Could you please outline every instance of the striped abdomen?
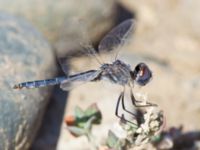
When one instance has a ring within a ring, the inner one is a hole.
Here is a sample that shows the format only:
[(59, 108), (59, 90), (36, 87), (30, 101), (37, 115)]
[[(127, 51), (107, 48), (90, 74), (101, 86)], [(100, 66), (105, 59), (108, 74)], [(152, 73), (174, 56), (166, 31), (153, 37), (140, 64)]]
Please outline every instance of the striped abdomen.
[(20, 83), (16, 85), (13, 87), (14, 89), (31, 88), (36, 88), (43, 87), (51, 85), (61, 84), (61, 88), (64, 89), (66, 88), (64, 87), (69, 87), (67, 86), (73, 82), (78, 81), (83, 81), (85, 82), (92, 81), (99, 75), (100, 71), (93, 70), (89, 70), (89, 71), (84, 72), (73, 75), (66, 77), (68, 76), (53, 78), (54, 79), (41, 80), (28, 82)]
[(63, 81), (67, 79), (67, 77), (55, 77), (57, 78), (42, 80), (32, 81), (28, 82), (20, 83), (14, 86), (13, 88), (15, 89), (30, 88), (36, 88), (43, 87), (51, 85), (61, 84)]

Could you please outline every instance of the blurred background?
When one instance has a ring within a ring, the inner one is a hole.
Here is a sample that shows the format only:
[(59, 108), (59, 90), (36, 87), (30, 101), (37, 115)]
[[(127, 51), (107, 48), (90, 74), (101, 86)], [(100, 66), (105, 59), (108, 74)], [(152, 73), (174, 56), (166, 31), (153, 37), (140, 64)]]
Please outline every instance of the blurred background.
[[(129, 18), (133, 18), (137, 20), (136, 30), (130, 42), (121, 51), (121, 58), (133, 67), (141, 61), (147, 63), (153, 72), (153, 79), (148, 85), (143, 88), (134, 89), (135, 92), (147, 93), (149, 101), (158, 104), (161, 110), (163, 110), (166, 118), (166, 128), (183, 126), (184, 132), (194, 132), (199, 131), (200, 127), (200, 49), (200, 1), (196, 0), (191, 1), (185, 0), (151, 0), (147, 1), (143, 0), (138, 1), (134, 0), (61, 0), (57, 1), (51, 0), (0, 0), (0, 58), (1, 74), (0, 78), (1, 84), (0, 95), (0, 149), (23, 149), (42, 150), (46, 149), (51, 150), (86, 150), (90, 147), (87, 141), (84, 137), (76, 138), (69, 134), (63, 121), (65, 114), (72, 114), (75, 106), (79, 106), (85, 108), (96, 101), (103, 115), (103, 121), (101, 125), (94, 128), (95, 137), (96, 135), (100, 142), (106, 135), (109, 128), (111, 128), (113, 123), (118, 121), (114, 114), (116, 102), (121, 89), (120, 87), (110, 84), (102, 83), (90, 83), (76, 88), (69, 92), (65, 92), (59, 89), (59, 85), (53, 88), (46, 88), (16, 91), (11, 88), (15, 83), (48, 78), (64, 75), (56, 60), (61, 57), (67, 57), (69, 53), (76, 55), (81, 48), (80, 43), (91, 41), (96, 47), (104, 35), (115, 26), (121, 22)], [(86, 56), (77, 56), (73, 64), (76, 68), (69, 66), (69, 74), (73, 71), (86, 70), (90, 68), (96, 69), (97, 65), (91, 62), (90, 58)]]

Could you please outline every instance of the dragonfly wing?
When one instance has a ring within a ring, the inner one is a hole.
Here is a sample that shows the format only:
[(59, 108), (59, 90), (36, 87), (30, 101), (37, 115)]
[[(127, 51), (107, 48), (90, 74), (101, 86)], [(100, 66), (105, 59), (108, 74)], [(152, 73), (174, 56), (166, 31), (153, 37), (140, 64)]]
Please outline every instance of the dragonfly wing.
[[(71, 42), (73, 43), (77, 43), (77, 44), (74, 49), (72, 45), (72, 49), (68, 49), (67, 52), (63, 58), (59, 59), (58, 60), (58, 61), (63, 71), (66, 75), (71, 74), (69, 73), (69, 69), (70, 67), (70, 72), (80, 72), (84, 71), (78, 68), (77, 70), (76, 66), (73, 66), (74, 61), (76, 61), (76, 59), (81, 57), (83, 56), (87, 56), (91, 57), (89, 59), (97, 66), (101, 65), (103, 62), (99, 59), (101, 59), (100, 56), (98, 56), (97, 52), (93, 46), (90, 38), (90, 34), (89, 33), (91, 32), (84, 20), (84, 19), (79, 18), (75, 17), (72, 17), (70, 21), (69, 19), (68, 21), (71, 25), (72, 23), (74, 27), (78, 27), (80, 32), (79, 32), (78, 36), (73, 34), (73, 33), (69, 35), (71, 35), (73, 40), (76, 40)], [(61, 33), (61, 37), (64, 36), (62, 31)], [(87, 68), (89, 70), (93, 68)], [(76, 38), (72, 37), (75, 36), (76, 36)]]
[(88, 56), (95, 60), (98, 64), (102, 64), (103, 62), (98, 54), (96, 50), (93, 46), (91, 39), (89, 37), (89, 32), (90, 34), (89, 30), (90, 30), (87, 26), (86, 28), (86, 23), (82, 22), (84, 20), (77, 20), (77, 22), (79, 25), (82, 32), (80, 33), (84, 40), (80, 41), (79, 42), (80, 45), (82, 49), (80, 50), (84, 53), (83, 54)]
[(69, 61), (68, 63), (69, 60), (65, 58), (58, 58), (58, 62), (61, 67), (62, 71), (66, 74), (64, 75), (68, 75), (69, 69)]
[(124, 45), (128, 40), (128, 39), (133, 33), (135, 29), (135, 20), (133, 19), (128, 19), (121, 23), (109, 32), (101, 41), (98, 47), (98, 50), (100, 53), (106, 51), (111, 51), (120, 47)]
[(74, 81), (72, 82), (67, 82), (60, 85), (60, 88), (65, 91), (70, 91), (74, 89), (75, 88), (87, 83), (88, 82), (80, 81)]
[(62, 82), (62, 84), (60, 84), (60, 88), (66, 91), (68, 91), (77, 86), (78, 85), (80, 85), (94, 80), (98, 78), (98, 77), (101, 73), (101, 71), (95, 70), (91, 70), (77, 74), (69, 76), (67, 79)]
[[(101, 41), (98, 47), (99, 54), (100, 53), (104, 51), (110, 51), (123, 45), (127, 42), (127, 40), (133, 32), (135, 27), (135, 20), (133, 19), (128, 19), (123, 22), (110, 31)], [(101, 65), (104, 63), (102, 62), (109, 62), (112, 59), (104, 57), (103, 58), (98, 55), (97, 54), (96, 50), (93, 47), (89, 39), (88, 40), (87, 32), (84, 32), (84, 29), (83, 29), (82, 36), (85, 37), (85, 41), (80, 41), (83, 48), (83, 49), (79, 50), (81, 51), (69, 53), (63, 58), (59, 59), (59, 62), (64, 73), (67, 75), (69, 74), (69, 70), (72, 71), (75, 67), (75, 72), (79, 71), (78, 72), (84, 71), (80, 68), (76, 69), (76, 65), (73, 69), (74, 64), (75, 63), (72, 62), (77, 60), (74, 58), (78, 58), (77, 56), (87, 55), (91, 57), (89, 58), (93, 58), (89, 60), (94, 60), (96, 61), (93, 63), (91, 61), (91, 64), (96, 64), (95, 62), (96, 62)], [(115, 53), (117, 55), (112, 55), (112, 58), (117, 56), (118, 52), (116, 50)], [(82, 25), (82, 28), (85, 28), (84, 27), (84, 25)], [(109, 61), (105, 61), (105, 60), (109, 60)], [(92, 68), (88, 68), (86, 69), (90, 69)]]

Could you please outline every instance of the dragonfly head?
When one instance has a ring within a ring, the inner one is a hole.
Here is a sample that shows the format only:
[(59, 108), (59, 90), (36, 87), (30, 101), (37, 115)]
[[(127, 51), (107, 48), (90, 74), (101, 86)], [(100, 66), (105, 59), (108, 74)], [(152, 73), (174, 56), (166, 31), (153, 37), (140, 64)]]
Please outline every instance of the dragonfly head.
[(131, 73), (131, 76), (134, 81), (141, 86), (145, 86), (151, 79), (152, 77), (152, 73), (148, 66), (144, 63), (139, 63)]

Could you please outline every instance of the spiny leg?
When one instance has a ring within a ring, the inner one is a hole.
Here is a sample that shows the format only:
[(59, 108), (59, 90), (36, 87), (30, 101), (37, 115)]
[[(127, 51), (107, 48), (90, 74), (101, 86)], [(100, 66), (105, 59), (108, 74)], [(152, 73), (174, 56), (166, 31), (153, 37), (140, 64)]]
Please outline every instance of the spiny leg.
[(115, 111), (115, 115), (120, 118), (121, 118), (121, 115), (120, 117), (118, 112), (119, 108), (119, 104), (122, 97), (122, 91), (118, 98), (116, 107)]
[(130, 86), (130, 93), (132, 104), (136, 107), (151, 107), (152, 106), (157, 107), (157, 104), (149, 103), (151, 102), (146, 102), (146, 104), (144, 105), (137, 105), (136, 102), (140, 102), (140, 103), (143, 101), (139, 101), (135, 99), (133, 92)]
[[(119, 108), (120, 101), (121, 101), (124, 94), (124, 90), (123, 93), (122, 91), (118, 98), (115, 112), (115, 115), (122, 120), (130, 123), (136, 126), (139, 126), (137, 124), (130, 121), (126, 119), (125, 118), (123, 113), (121, 116), (120, 116), (118, 112)], [(131, 112), (131, 114), (132, 114), (132, 113)], [(135, 118), (135, 115), (134, 116)]]
[[(139, 125), (143, 122), (143, 113), (138, 109), (136, 109), (136, 113), (135, 114), (130, 111), (126, 109), (124, 100), (125, 86), (124, 89), (122, 96), (122, 107), (124, 111), (132, 115), (136, 120)], [(122, 117), (124, 118), (124, 114)], [(141, 100), (140, 102), (142, 102)]]
[(124, 87), (124, 91), (122, 93), (122, 98), (121, 96), (122, 103), (122, 107), (124, 111), (130, 114), (136, 118), (137, 118), (136, 114), (135, 114), (128, 110), (127, 109), (125, 106), (124, 97), (125, 89)]
[[(134, 86), (133, 84), (129, 83), (130, 93), (131, 93)], [(137, 100), (135, 98), (135, 102), (139, 103), (143, 103), (143, 101)]]

